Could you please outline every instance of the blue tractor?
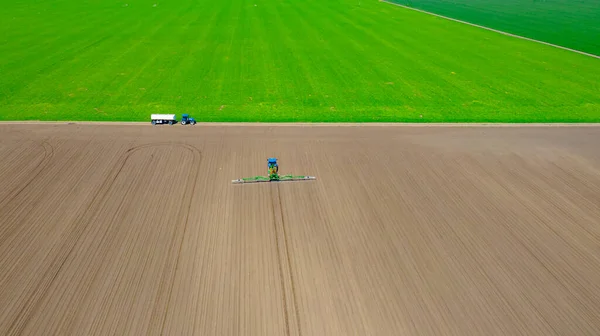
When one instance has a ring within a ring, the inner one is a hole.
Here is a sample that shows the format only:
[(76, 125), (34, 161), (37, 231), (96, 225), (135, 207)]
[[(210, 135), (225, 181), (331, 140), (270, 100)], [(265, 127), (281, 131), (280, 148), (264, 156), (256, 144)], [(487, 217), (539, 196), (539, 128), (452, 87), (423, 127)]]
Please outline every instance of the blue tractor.
[(269, 178), (271, 181), (275, 180), (279, 180), (278, 169), (277, 159), (275, 158), (268, 158), (268, 168)]
[(188, 115), (190, 114), (184, 114), (182, 115), (181, 124), (184, 125), (188, 125), (186, 124), (194, 125), (196, 124), (196, 120), (193, 118)]

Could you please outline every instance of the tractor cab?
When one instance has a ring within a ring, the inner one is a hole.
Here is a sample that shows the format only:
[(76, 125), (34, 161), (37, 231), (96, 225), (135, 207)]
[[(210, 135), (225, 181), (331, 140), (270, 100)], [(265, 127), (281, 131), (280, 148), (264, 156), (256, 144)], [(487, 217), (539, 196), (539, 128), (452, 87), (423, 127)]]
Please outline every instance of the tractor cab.
[(182, 115), (181, 124), (184, 125), (188, 124), (195, 125), (196, 123), (195, 119), (189, 116), (189, 114), (184, 114)]
[(278, 169), (277, 159), (275, 158), (268, 158), (268, 163), (269, 179), (272, 180), (279, 180)]

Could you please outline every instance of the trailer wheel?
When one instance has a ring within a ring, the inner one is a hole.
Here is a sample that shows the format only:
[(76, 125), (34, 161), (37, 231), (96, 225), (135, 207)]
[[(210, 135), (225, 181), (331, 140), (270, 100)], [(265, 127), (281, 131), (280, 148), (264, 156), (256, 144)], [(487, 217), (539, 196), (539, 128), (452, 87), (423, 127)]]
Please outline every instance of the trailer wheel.
[(156, 121), (154, 120), (151, 121), (152, 125), (156, 125)]
[(169, 123), (169, 125), (173, 125), (173, 121), (171, 120), (167, 123)]

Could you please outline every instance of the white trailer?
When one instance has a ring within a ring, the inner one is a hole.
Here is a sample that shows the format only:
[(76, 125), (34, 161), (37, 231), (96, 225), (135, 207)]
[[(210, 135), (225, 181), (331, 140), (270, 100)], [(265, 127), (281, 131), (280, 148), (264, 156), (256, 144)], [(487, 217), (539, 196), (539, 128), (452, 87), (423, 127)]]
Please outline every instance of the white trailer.
[(159, 124), (163, 124), (167, 123), (170, 125), (172, 125), (177, 122), (175, 115), (176, 114), (152, 114), (151, 117), (151, 123), (154, 125)]

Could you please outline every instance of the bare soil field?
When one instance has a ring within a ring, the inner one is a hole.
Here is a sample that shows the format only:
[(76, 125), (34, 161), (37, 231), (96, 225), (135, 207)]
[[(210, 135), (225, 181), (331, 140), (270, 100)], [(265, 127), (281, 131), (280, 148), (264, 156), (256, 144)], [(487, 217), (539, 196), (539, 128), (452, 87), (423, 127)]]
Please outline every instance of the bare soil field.
[[(14, 125), (0, 125), (0, 335), (553, 335), (600, 335), (600, 127), (455, 128), (379, 127), (211, 127), (120, 125)], [(231, 179), (266, 174), (266, 158), (279, 157), (281, 173), (316, 175), (317, 181), (242, 185), (231, 185)]]

